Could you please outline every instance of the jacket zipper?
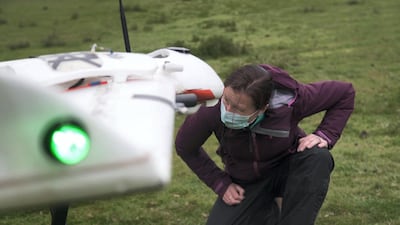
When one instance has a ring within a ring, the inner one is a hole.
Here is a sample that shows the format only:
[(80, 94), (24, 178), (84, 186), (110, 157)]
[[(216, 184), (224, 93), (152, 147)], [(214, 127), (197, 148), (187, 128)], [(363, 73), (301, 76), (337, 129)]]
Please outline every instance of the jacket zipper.
[(256, 134), (253, 132), (251, 132), (250, 149), (250, 151), (254, 150), (254, 158), (255, 158), (253, 162), (253, 168), (255, 173), (257, 177), (258, 177), (262, 176), (260, 175), (259, 166), (259, 162), (260, 158), (259, 151), (256, 141)]

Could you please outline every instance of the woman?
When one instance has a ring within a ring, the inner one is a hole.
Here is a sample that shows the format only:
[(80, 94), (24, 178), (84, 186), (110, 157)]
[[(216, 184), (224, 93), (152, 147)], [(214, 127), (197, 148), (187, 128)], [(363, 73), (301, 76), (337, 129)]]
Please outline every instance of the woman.
[[(197, 113), (187, 117), (178, 132), (175, 143), (178, 154), (199, 178), (215, 192), (218, 196), (207, 221), (207, 225), (254, 224), (306, 225), (313, 224), (327, 193), (330, 177), (334, 164), (333, 159), (329, 151), (338, 140), (354, 107), (355, 91), (350, 83), (335, 81), (327, 81), (309, 84), (302, 84), (293, 79), (284, 71), (276, 67), (265, 65), (246, 65), (231, 73), (226, 80), (223, 95), (218, 104), (212, 107), (200, 107)], [(220, 169), (201, 146), (214, 133), (219, 143), (217, 152), (224, 164), (224, 169)], [(324, 118), (312, 134), (306, 134), (298, 125), (302, 119), (322, 111), (326, 111)]]

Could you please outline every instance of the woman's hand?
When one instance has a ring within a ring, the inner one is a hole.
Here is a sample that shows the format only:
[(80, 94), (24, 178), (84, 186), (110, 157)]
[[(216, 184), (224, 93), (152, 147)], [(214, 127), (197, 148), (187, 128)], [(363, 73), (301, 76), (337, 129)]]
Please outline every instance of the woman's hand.
[(317, 146), (321, 148), (328, 147), (328, 142), (322, 138), (314, 134), (311, 134), (299, 139), (299, 145), (297, 149), (298, 152), (301, 152), (305, 150), (305, 149), (309, 149), (317, 145)]
[(244, 192), (245, 192), (243, 188), (237, 184), (231, 183), (233, 184), (230, 184), (223, 197), (223, 201), (228, 205), (235, 205), (241, 203), (241, 202), (244, 198)]

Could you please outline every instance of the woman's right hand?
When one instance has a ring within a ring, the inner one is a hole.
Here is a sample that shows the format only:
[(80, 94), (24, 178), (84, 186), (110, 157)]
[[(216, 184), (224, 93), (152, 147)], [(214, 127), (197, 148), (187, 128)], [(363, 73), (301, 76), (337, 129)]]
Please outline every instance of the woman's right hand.
[(237, 184), (234, 183), (230, 184), (228, 188), (224, 194), (223, 198), (222, 198), (224, 202), (228, 205), (235, 205), (240, 204), (243, 199), (245, 198), (244, 196), (245, 190), (240, 186)]

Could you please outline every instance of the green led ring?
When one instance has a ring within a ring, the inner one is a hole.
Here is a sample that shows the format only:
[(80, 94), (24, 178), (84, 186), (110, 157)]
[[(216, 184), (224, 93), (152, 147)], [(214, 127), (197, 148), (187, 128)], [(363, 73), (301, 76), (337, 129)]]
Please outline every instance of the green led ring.
[(50, 156), (59, 162), (66, 165), (74, 165), (79, 163), (86, 158), (90, 150), (90, 138), (87, 132), (79, 125), (75, 123), (61, 123), (51, 128), (48, 133), (45, 144)]

